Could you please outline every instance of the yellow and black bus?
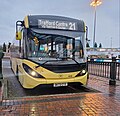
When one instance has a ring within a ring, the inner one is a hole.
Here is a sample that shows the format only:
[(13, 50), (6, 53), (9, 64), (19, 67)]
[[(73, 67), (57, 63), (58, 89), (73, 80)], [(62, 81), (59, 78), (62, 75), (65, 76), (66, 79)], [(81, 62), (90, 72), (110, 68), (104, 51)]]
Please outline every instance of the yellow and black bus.
[[(23, 21), (17, 21), (16, 24), (16, 40), (18, 40), (19, 46), (19, 47), (14, 45), (14, 51), (16, 52), (11, 52), (11, 65), (12, 69), (19, 81), (23, 87), (24, 88), (31, 89), (41, 85), (53, 85), (53, 87), (66, 86), (70, 84), (82, 85), (86, 85), (88, 72), (87, 73), (86, 64), (86, 41), (85, 37), (86, 27), (83, 21), (81, 20), (65, 17), (61, 16), (43, 15), (30, 15), (25, 17)], [(17, 51), (18, 47), (20, 49)]]

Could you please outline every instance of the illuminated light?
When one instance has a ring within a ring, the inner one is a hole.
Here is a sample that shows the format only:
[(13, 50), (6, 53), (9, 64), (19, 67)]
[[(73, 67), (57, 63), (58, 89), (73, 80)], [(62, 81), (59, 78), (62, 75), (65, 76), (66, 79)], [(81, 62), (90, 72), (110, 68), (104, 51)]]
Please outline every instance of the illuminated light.
[(82, 70), (83, 75), (85, 73), (87, 72), (84, 70)]
[(94, 7), (98, 6), (103, 3), (99, 0), (96, 0), (90, 3), (90, 5)]
[(70, 55), (70, 58), (74, 57), (72, 56), (74, 55)]
[(82, 76), (86, 74), (86, 70), (84, 69), (74, 77)]
[(32, 76), (35, 76), (36, 74), (35, 70), (34, 72), (33, 70), (31, 73)]

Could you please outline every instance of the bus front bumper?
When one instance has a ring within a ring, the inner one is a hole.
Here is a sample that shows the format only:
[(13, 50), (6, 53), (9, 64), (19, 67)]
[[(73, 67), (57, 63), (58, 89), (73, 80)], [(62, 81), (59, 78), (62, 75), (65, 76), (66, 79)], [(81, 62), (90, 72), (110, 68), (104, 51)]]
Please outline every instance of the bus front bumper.
[(23, 83), (23, 87), (26, 88), (31, 89), (37, 87), (35, 86), (44, 85), (49, 85), (50, 84), (51, 85), (65, 83), (69, 83), (67, 84), (72, 83), (77, 83), (78, 82), (83, 85), (86, 85), (87, 81), (87, 77), (88, 73), (87, 72), (84, 76), (80, 76), (72, 78), (66, 78), (68, 79), (63, 78), (62, 80), (62, 78), (58, 79), (45, 79), (35, 78), (31, 77), (33, 78), (29, 77), (25, 77)]

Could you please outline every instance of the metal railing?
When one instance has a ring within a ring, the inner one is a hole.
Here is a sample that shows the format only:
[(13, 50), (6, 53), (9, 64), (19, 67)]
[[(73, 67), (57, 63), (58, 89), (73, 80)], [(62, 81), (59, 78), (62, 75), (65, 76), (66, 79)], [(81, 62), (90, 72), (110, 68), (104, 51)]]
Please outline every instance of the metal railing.
[(116, 79), (119, 80), (120, 80), (120, 62), (115, 64), (117, 65), (116, 68), (117, 66), (116, 73)]
[(88, 59), (88, 70), (89, 74), (92, 74), (98, 76), (105, 77), (110, 79), (109, 83), (112, 84), (110, 83), (114, 84), (117, 83), (114, 81), (119, 80), (120, 80), (120, 59), (116, 59), (115, 57), (112, 57), (112, 59)]

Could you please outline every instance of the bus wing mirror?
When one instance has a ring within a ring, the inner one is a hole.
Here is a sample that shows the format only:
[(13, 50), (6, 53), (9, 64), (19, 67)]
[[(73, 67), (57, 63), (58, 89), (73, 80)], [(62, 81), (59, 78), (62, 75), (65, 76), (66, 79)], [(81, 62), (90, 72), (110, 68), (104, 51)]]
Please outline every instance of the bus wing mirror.
[(17, 32), (16, 33), (16, 40), (21, 40), (22, 38), (22, 33), (23, 32), (19, 31)]
[(86, 42), (88, 39), (88, 27), (86, 25)]
[(86, 26), (86, 41), (90, 41), (88, 38), (88, 26)]
[(24, 22), (22, 21), (17, 21), (16, 24), (16, 40), (21, 40), (22, 38), (22, 32), (20, 31), (24, 25)]

